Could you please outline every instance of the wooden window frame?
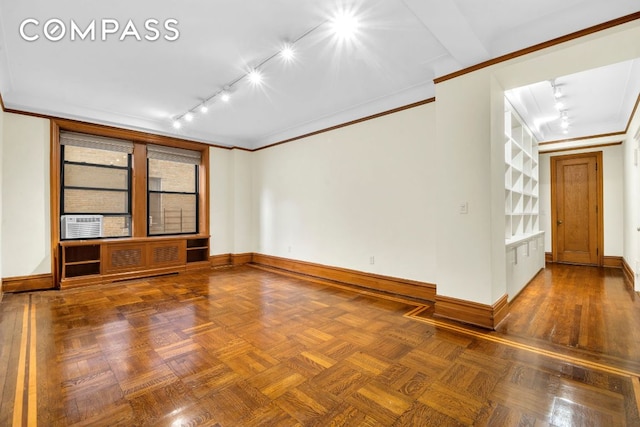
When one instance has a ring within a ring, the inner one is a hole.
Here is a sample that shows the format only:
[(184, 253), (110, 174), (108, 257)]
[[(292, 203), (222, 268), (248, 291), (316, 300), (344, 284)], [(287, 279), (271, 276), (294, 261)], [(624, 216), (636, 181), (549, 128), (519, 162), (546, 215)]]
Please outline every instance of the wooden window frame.
[[(209, 237), (209, 145), (201, 143), (125, 129), (61, 119), (51, 119), (50, 161), (50, 189), (52, 269), (54, 283), (59, 283), (60, 275), (59, 259), (60, 231), (60, 204), (61, 168), (60, 131), (76, 132), (127, 140), (134, 142), (134, 151), (132, 155), (131, 186), (131, 237), (119, 237), (114, 239), (124, 242), (131, 239), (147, 239), (151, 240), (170, 237), (167, 235), (147, 236), (147, 167), (146, 144), (152, 144), (161, 145), (197, 151), (201, 152), (201, 161), (199, 166), (198, 187), (198, 233), (192, 236)], [(97, 240), (112, 240), (111, 237)]]

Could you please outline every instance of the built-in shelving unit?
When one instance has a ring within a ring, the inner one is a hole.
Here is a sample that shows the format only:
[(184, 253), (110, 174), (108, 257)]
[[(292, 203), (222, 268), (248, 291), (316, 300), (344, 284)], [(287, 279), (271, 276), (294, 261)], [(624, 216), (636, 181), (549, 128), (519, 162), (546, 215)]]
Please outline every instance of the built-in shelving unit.
[(539, 182), (538, 143), (530, 130), (526, 127), (513, 109), (508, 107), (505, 114), (505, 238), (508, 244), (539, 232)]
[(504, 113), (505, 193), (505, 242), (507, 266), (506, 278), (509, 300), (513, 299), (544, 266), (544, 232), (540, 231), (539, 168), (538, 143), (531, 131), (505, 98), (506, 109)]
[(98, 275), (100, 274), (101, 252), (100, 244), (86, 244), (82, 245), (64, 246), (61, 251), (63, 270), (63, 276), (66, 278), (72, 278), (76, 277)]
[(177, 236), (173, 237), (128, 239), (106, 239), (61, 241), (60, 246), (60, 268), (59, 287), (65, 288), (161, 274), (181, 272), (193, 269), (209, 267), (209, 236)]
[(209, 261), (209, 238), (195, 238), (193, 239), (187, 239), (186, 244), (186, 260), (188, 268), (195, 264)]

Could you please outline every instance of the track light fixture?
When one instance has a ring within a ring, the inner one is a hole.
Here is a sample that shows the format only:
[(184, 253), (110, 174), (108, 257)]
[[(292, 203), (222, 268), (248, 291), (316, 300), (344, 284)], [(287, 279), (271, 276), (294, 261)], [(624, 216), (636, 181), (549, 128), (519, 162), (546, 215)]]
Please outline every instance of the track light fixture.
[(193, 107), (187, 111), (173, 118), (173, 128), (180, 129), (184, 122), (191, 122), (194, 118), (194, 113), (198, 112), (203, 114), (208, 112), (209, 107), (206, 105), (213, 103), (217, 98), (226, 103), (230, 101), (232, 91), (238, 83), (245, 79), (254, 86), (261, 85), (264, 79), (261, 71), (267, 63), (278, 57), (285, 62), (291, 62), (295, 57), (296, 53), (295, 44), (315, 32), (322, 27), (329, 25), (335, 36), (343, 40), (350, 40), (356, 35), (360, 25), (358, 20), (354, 13), (349, 11), (344, 11), (335, 14), (333, 18), (328, 19), (309, 29), (293, 40), (284, 44), (281, 49), (267, 57), (248, 70), (243, 74), (234, 79)]
[(254, 69), (249, 72), (247, 76), (249, 81), (254, 85), (260, 85), (262, 81), (262, 75), (258, 69)]
[(287, 62), (289, 62), (293, 60), (295, 55), (295, 52), (293, 46), (289, 44), (285, 44), (283, 48), (282, 48), (280, 52), (280, 56)]
[(560, 126), (564, 134), (569, 134), (570, 122), (567, 109), (566, 108), (566, 102), (560, 99), (566, 95), (561, 88), (557, 83), (555, 79), (552, 80), (548, 80), (551, 86), (555, 108), (557, 109), (560, 114), (560, 120), (561, 118)]

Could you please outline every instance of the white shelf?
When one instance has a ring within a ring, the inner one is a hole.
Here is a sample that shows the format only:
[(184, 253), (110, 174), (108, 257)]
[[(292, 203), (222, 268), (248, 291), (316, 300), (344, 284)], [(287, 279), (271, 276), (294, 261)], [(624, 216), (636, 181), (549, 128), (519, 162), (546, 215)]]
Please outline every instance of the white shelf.
[(539, 176), (538, 143), (534, 136), (510, 105), (506, 102), (505, 121), (505, 237), (506, 242), (516, 241), (528, 238), (539, 232)]

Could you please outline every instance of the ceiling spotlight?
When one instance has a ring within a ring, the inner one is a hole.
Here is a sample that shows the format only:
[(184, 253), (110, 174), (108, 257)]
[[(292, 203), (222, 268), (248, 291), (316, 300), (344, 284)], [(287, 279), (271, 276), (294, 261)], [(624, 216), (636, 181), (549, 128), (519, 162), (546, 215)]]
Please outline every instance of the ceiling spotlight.
[(176, 119), (176, 120), (173, 121), (173, 127), (176, 129), (180, 129), (182, 125), (180, 121)]
[(203, 115), (204, 114), (208, 112), (208, 107), (203, 103), (200, 107), (200, 111)]
[(562, 101), (557, 101), (555, 104), (556, 109), (561, 110), (564, 108), (564, 103), (560, 102)]
[(294, 59), (295, 53), (293, 48), (290, 44), (286, 44), (280, 52), (281, 57), (286, 61), (288, 62)]
[(554, 89), (554, 97), (557, 99), (562, 97), (563, 96), (561, 88), (557, 86), (555, 86)]
[(187, 112), (184, 116), (184, 118), (187, 122), (191, 122), (193, 119), (193, 114), (191, 112)]
[(222, 93), (220, 97), (223, 102), (229, 102), (230, 98), (230, 97), (229, 93), (225, 91), (225, 92)]
[(332, 30), (338, 38), (344, 40), (348, 40), (352, 39), (355, 35), (359, 27), (359, 22), (352, 12), (346, 11), (341, 11), (332, 18), (330, 22)]
[(261, 84), (262, 80), (262, 75), (259, 70), (255, 69), (253, 69), (247, 75), (249, 80), (253, 85), (257, 85)]
[(561, 124), (561, 127), (564, 129), (568, 129), (569, 127), (569, 122), (567, 120), (563, 120)]

